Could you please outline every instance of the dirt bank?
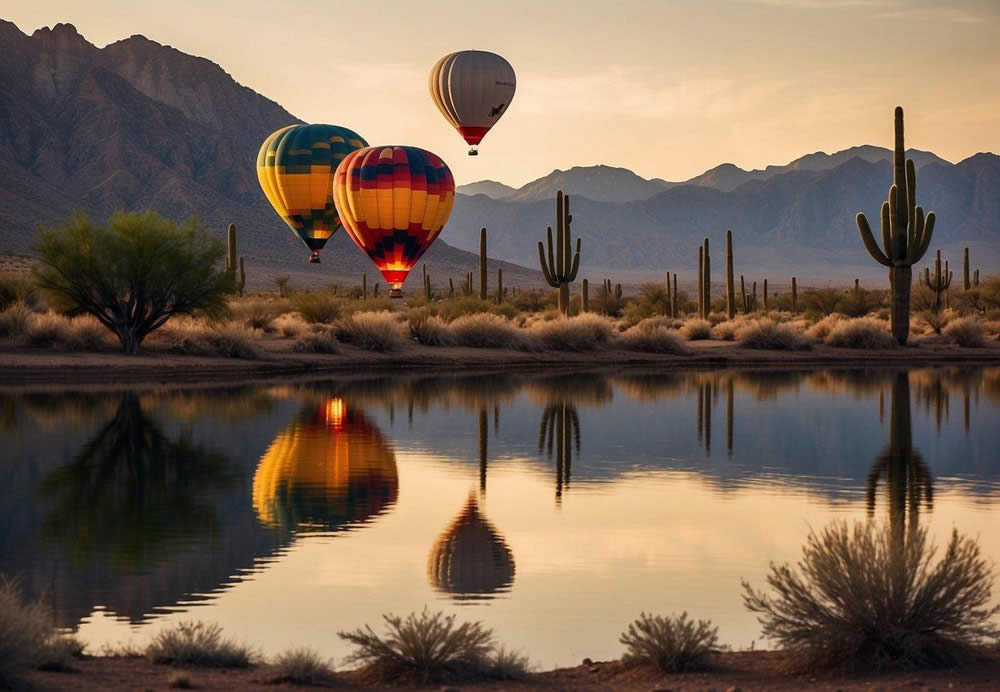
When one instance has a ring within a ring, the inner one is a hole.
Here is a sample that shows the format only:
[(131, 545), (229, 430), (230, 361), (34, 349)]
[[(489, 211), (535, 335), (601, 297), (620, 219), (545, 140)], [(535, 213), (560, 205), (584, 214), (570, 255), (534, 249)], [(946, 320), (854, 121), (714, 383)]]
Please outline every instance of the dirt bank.
[(267, 337), (259, 341), (261, 358), (245, 359), (175, 354), (162, 347), (152, 346), (139, 355), (127, 356), (117, 352), (79, 353), (20, 346), (0, 340), (0, 388), (30, 385), (59, 385), (227, 383), (305, 376), (430, 371), (446, 374), (458, 371), (569, 370), (573, 371), (637, 366), (661, 371), (729, 367), (801, 368), (806, 367), (867, 367), (878, 365), (898, 367), (944, 365), (1000, 365), (1000, 342), (991, 342), (984, 348), (964, 348), (951, 345), (933, 344), (881, 350), (851, 350), (819, 345), (808, 351), (782, 351), (745, 349), (730, 342), (710, 341), (689, 342), (691, 354), (682, 356), (640, 353), (616, 349), (582, 352), (549, 351), (527, 352), (513, 350), (423, 346), (411, 343), (392, 353), (377, 353), (342, 344), (337, 355), (294, 353), (288, 340)]
[[(791, 675), (783, 672), (788, 664), (781, 653), (758, 651), (719, 654), (712, 672), (666, 675), (652, 668), (625, 669), (619, 662), (598, 663), (537, 673), (525, 681), (402, 687), (417, 690), (521, 690), (540, 689), (594, 691), (709, 690), (765, 690), (786, 691), (807, 689), (831, 692), (838, 690), (994, 690), (1000, 688), (1000, 660), (970, 668), (871, 675), (844, 675), (822, 674), (814, 676)], [(109, 690), (168, 690), (170, 676), (183, 675), (197, 690), (254, 689), (260, 690), (288, 688), (287, 684), (277, 686), (267, 681), (275, 675), (267, 666), (235, 671), (155, 665), (141, 658), (98, 658), (79, 661), (73, 673), (33, 673), (28, 681), (37, 689), (56, 690), (100, 689)], [(374, 689), (359, 683), (360, 675), (351, 672), (341, 675), (343, 684), (335, 689)]]

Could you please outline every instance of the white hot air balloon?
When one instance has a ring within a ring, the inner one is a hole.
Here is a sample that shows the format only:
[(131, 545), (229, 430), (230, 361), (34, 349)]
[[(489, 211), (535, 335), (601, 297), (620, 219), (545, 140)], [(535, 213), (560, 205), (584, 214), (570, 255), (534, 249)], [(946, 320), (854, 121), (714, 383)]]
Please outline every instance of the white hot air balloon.
[(486, 51), (466, 50), (449, 54), (437, 61), (430, 73), (429, 85), (432, 98), (446, 119), (455, 127), (470, 146), (469, 155), (478, 155), (477, 146), (510, 105), (516, 88), (516, 76), (510, 63), (502, 56)]

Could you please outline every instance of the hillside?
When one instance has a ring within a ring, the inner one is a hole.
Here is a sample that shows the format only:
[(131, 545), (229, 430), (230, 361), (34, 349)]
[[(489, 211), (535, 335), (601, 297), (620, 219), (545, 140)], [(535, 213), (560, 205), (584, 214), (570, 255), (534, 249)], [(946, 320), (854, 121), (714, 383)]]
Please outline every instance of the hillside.
[[(77, 208), (101, 220), (117, 209), (140, 210), (149, 208), (176, 219), (194, 216), (223, 235), (226, 224), (237, 223), (241, 254), (245, 255), (251, 288), (267, 287), (275, 274), (291, 274), (297, 286), (323, 285), (332, 281), (359, 281), (363, 271), (374, 281), (374, 266), (340, 234), (330, 243), (321, 266), (305, 264), (307, 253), (272, 210), (260, 190), (255, 171), (256, 152), (265, 136), (281, 126), (301, 121), (274, 102), (241, 85), (216, 64), (136, 35), (98, 50), (67, 23), (36, 31), (29, 38), (10, 22), (0, 21), (0, 162), (0, 252), (21, 253), (30, 251), (36, 227), (59, 222)], [(439, 242), (424, 256), (430, 272), (438, 278), (458, 277), (477, 266), (478, 258)], [(541, 283), (539, 272), (507, 265), (508, 282)]]

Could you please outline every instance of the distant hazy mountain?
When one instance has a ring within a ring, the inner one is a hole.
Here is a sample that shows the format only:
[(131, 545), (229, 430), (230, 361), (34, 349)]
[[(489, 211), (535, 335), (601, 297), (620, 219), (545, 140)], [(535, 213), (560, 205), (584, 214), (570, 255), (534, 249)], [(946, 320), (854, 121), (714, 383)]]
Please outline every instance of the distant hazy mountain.
[[(59, 222), (77, 208), (100, 220), (116, 210), (154, 210), (174, 218), (196, 217), (222, 234), (226, 224), (235, 221), (239, 230), (240, 253), (246, 255), (248, 280), (253, 288), (267, 286), (274, 274), (290, 274), (299, 286), (348, 279), (359, 281), (363, 271), (373, 283), (377, 274), (368, 259), (339, 232), (325, 252), (323, 265), (306, 265), (307, 252), (268, 205), (256, 180), (255, 161), (260, 142), (275, 129), (300, 121), (276, 103), (237, 83), (219, 65), (136, 35), (98, 50), (67, 23), (37, 30), (29, 38), (10, 22), (0, 22), (0, 252), (27, 252), (32, 245), (37, 226)], [(444, 283), (478, 266), (477, 258), (438, 241), (425, 256), (430, 273)], [(508, 280), (542, 281), (539, 272), (507, 265)]]
[(502, 199), (512, 194), (516, 191), (513, 187), (491, 180), (484, 180), (468, 184), (457, 186), (456, 191), (462, 194), (473, 196), (479, 194), (483, 194), (494, 199)]
[(583, 196), (595, 201), (612, 202), (624, 202), (648, 198), (666, 189), (670, 184), (658, 179), (648, 180), (627, 169), (601, 165), (596, 166), (574, 167), (564, 171), (558, 169), (547, 175), (529, 183), (504, 197), (513, 201), (533, 201), (552, 198), (559, 189), (568, 194)]

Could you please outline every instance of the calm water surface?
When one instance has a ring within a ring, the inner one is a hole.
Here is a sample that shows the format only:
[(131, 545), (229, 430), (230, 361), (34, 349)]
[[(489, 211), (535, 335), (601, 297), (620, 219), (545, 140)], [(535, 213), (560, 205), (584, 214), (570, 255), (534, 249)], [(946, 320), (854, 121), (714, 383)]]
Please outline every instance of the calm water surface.
[(641, 611), (682, 611), (715, 621), (726, 644), (748, 648), (760, 634), (757, 622), (741, 605), (740, 579), (761, 583), (769, 562), (795, 560), (809, 531), (833, 520), (867, 518), (927, 526), (940, 543), (953, 528), (977, 536), (989, 557), (1000, 563), (1000, 368), (909, 371), (700, 372), (681, 375), (406, 377), (208, 390), (140, 390), (110, 393), (0, 393), (0, 573), (19, 576), (25, 590), (52, 603), (61, 626), (74, 630), (97, 650), (105, 643), (140, 642), (167, 623), (190, 618), (211, 621), (269, 653), (305, 644), (338, 659), (348, 652), (335, 633), (426, 606), (485, 621), (499, 636), (547, 667), (619, 655), (618, 633)]

